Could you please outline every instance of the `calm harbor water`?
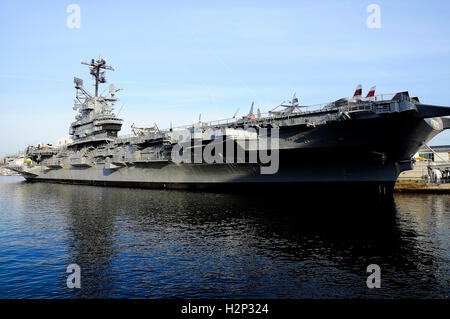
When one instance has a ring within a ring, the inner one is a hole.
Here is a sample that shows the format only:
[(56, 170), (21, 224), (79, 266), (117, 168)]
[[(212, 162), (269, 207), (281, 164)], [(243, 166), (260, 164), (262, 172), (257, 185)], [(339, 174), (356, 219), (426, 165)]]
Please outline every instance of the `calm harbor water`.
[[(297, 196), (264, 196), (133, 189), (50, 184), (26, 184), (21, 177), (0, 177), (0, 298), (170, 298), (325, 298), (329, 297), (448, 298), (450, 291), (450, 195), (418, 195), (396, 194), (392, 200), (371, 200), (348, 197), (330, 198), (325, 194), (318, 198), (304, 198), (300, 189)], [(66, 267), (74, 262), (81, 267), (81, 289), (68, 289)], [(369, 264), (378, 264), (381, 268), (381, 289), (368, 289), (366, 268)]]

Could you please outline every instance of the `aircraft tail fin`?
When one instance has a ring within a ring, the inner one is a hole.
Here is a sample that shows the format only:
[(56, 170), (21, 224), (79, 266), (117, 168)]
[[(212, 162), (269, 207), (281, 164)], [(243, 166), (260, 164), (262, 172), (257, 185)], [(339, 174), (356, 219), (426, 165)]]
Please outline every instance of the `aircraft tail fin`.
[(254, 103), (253, 101), (248, 115), (247, 114), (247, 118), (251, 119), (252, 120), (256, 119), (255, 118), (254, 111)]
[(353, 99), (361, 99), (362, 95), (362, 86), (363, 85), (359, 84), (356, 89), (353, 96)]
[(298, 97), (297, 98), (296, 93), (294, 93), (293, 97), (292, 104), (297, 105), (299, 104)]
[(250, 110), (248, 115), (249, 117), (253, 114), (254, 106), (254, 102), (252, 102)]
[(371, 98), (375, 96), (375, 94), (376, 86), (373, 86), (369, 91), (366, 97), (367, 98)]

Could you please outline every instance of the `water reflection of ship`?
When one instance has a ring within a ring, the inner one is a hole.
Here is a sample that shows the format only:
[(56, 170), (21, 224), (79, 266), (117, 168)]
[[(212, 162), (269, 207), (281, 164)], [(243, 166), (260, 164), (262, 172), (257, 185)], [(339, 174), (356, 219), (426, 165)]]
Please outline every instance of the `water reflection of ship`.
[[(250, 196), (204, 193), (156, 191), (72, 186), (60, 186), (49, 184), (23, 184), (20, 188), (22, 201), (30, 206), (29, 200), (39, 194), (45, 194), (43, 200), (49, 203), (51, 209), (65, 216), (65, 226), (70, 234), (68, 255), (83, 268), (84, 276), (82, 296), (106, 297), (122, 284), (131, 289), (128, 293), (143, 296), (147, 288), (150, 297), (153, 289), (160, 292), (165, 288), (155, 286), (160, 278), (157, 271), (165, 272), (170, 269), (180, 276), (182, 271), (198, 271), (195, 279), (208, 287), (209, 271), (225, 281), (236, 276), (233, 271), (250, 271), (240, 289), (254, 289), (251, 279), (276, 268), (279, 260), (288, 259), (298, 266), (286, 275), (294, 277), (307, 286), (322, 277), (322, 285), (333, 285), (331, 274), (340, 273), (345, 274), (335, 282), (354, 276), (352, 291), (363, 295), (367, 293), (365, 269), (369, 263), (382, 263), (384, 277), (411, 278), (411, 285), (385, 279), (384, 284), (396, 289), (378, 291), (382, 295), (409, 293), (427, 291), (424, 287), (437, 286), (444, 281), (439, 276), (442, 261), (431, 252), (437, 247), (423, 238), (432, 237), (438, 227), (449, 224), (445, 220), (445, 207), (450, 207), (450, 197), (423, 195), (415, 206), (408, 195), (396, 195), (394, 199), (360, 200), (346, 201), (341, 198), (330, 196), (328, 201), (318, 198), (287, 199), (280, 200)], [(121, 282), (115, 274), (128, 268), (131, 274), (128, 282)], [(263, 256), (267, 262), (264, 269), (257, 270), (252, 260)], [(217, 269), (204, 268), (203, 258), (213, 259)], [(311, 296), (322, 292), (313, 290), (296, 294)], [(319, 273), (327, 267), (332, 270), (328, 273)], [(186, 286), (186, 298), (190, 291)], [(170, 286), (166, 292), (170, 297)], [(238, 295), (239, 291), (229, 291)]]

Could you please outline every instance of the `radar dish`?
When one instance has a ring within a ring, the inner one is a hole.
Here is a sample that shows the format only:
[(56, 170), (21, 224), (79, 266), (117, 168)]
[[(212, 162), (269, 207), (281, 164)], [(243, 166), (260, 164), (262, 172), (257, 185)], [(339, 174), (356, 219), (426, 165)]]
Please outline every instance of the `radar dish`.
[(75, 77), (74, 78), (74, 83), (76, 88), (82, 88), (83, 86), (83, 80), (79, 78)]
[(109, 87), (109, 91), (111, 96), (114, 96), (115, 92), (116, 94), (116, 89), (114, 85), (115, 84), (110, 84)]

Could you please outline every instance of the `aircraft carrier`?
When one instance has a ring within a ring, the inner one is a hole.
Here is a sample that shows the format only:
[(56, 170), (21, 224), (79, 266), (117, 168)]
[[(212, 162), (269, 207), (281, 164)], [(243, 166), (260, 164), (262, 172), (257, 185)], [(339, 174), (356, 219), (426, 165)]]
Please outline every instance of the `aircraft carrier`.
[(313, 189), (323, 190), (325, 186), (331, 186), (332, 190), (354, 189), (377, 193), (391, 193), (399, 173), (413, 168), (413, 156), (419, 148), (440, 132), (450, 127), (450, 108), (424, 104), (416, 97), (410, 97), (408, 92), (385, 95), (375, 95), (375, 87), (363, 98), (362, 87), (358, 86), (353, 97), (313, 106), (302, 106), (295, 94), (292, 100), (283, 102), (267, 113), (254, 112), (253, 103), (248, 115), (207, 123), (202, 121), (182, 127), (161, 129), (156, 126), (141, 128), (132, 125), (133, 136), (118, 136), (123, 121), (113, 112), (119, 90), (111, 83), (107, 96), (99, 94), (99, 85), (106, 83), (105, 72), (114, 69), (102, 59), (81, 62), (88, 66), (95, 83), (95, 93), (86, 91), (80, 78), (74, 78), (76, 93), (74, 110), (79, 111), (69, 130), (70, 138), (65, 144), (55, 146), (45, 144), (27, 147), (22, 165), (9, 165), (10, 169), (17, 171), (29, 182), (51, 182), (96, 185), (155, 188), (220, 189), (262, 189), (271, 191), (289, 189), (299, 193)]

